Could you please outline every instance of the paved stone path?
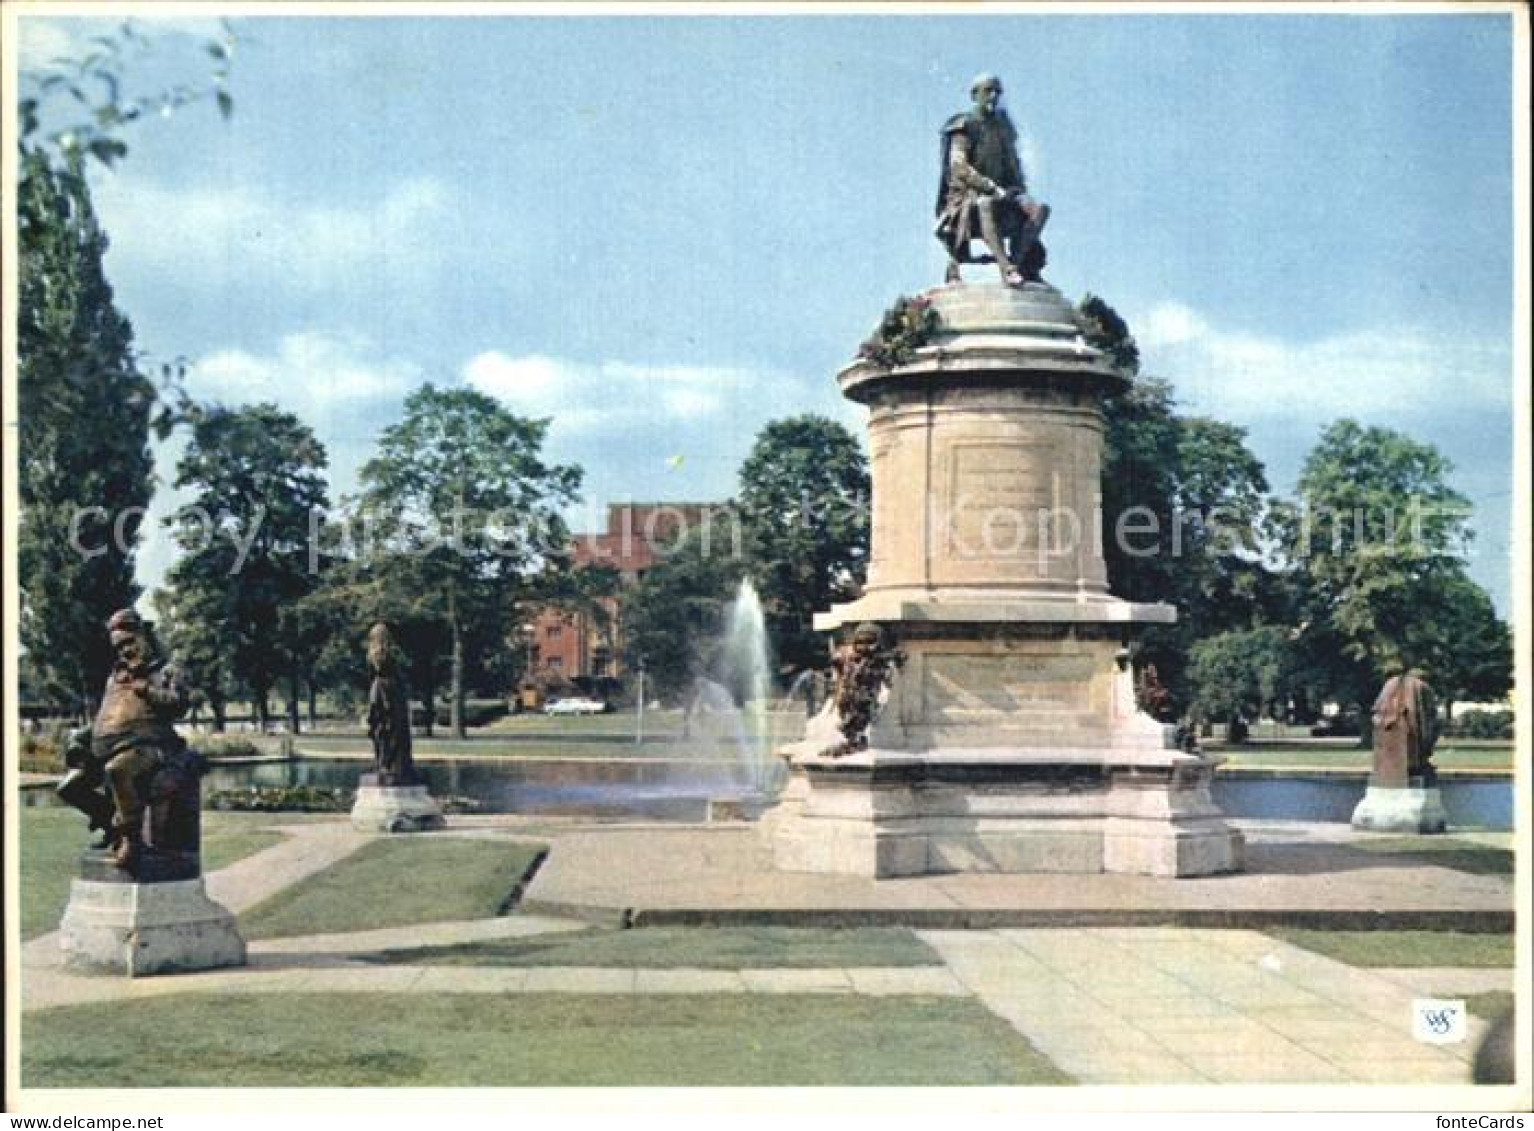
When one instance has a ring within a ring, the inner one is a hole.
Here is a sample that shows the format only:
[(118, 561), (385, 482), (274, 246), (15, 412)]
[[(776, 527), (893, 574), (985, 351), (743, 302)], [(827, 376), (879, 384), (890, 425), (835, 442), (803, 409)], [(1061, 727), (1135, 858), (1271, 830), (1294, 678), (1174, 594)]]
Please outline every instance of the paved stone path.
[[(919, 934), (940, 953), (960, 980), (1062, 1069), (1086, 1084), (1193, 1083), (1324, 1083), (1435, 1084), (1469, 1083), (1469, 1062), (1486, 1025), (1473, 1018), (1466, 1043), (1441, 1047), (1418, 1042), (1411, 1034), (1410, 1001), (1420, 993), (1391, 975), (1348, 966), (1252, 931), (1112, 928), (1063, 930), (934, 931)], [(1440, 993), (1463, 981), (1461, 971), (1436, 971), (1422, 980)], [(1512, 971), (1503, 970), (1503, 987), (1511, 988)]]
[[(250, 942), (248, 968), (136, 980), (73, 975), (61, 969), (57, 933), (33, 940), (22, 949), (24, 1010), (186, 993), (677, 994), (748, 994), (973, 995), (1082, 1084), (1267, 1083), (1464, 1084), (1485, 1023), (1474, 1019), (1464, 1044), (1433, 1047), (1411, 1037), (1410, 1006), (1413, 997), (1462, 995), (1512, 987), (1512, 970), (1415, 969), (1361, 970), (1248, 930), (1127, 927), (918, 931), (943, 959), (944, 966), (741, 970), (387, 965), (365, 962), (363, 956), (386, 950), (538, 935), (582, 929), (584, 922), (520, 913), (510, 917)], [(208, 876), (209, 894), (237, 913), (348, 856), (371, 839), (343, 822), (283, 825), (288, 839)], [(711, 851), (692, 863), (706, 871), (736, 856), (730, 838), (715, 835), (692, 843)], [(468, 820), (448, 835), (521, 839), (499, 821)]]
[(1281, 920), (1377, 927), (1381, 916), (1399, 918), (1398, 926), (1422, 926), (1478, 916), (1512, 917), (1512, 876), (1470, 874), (1415, 858), (1368, 851), (1374, 836), (1340, 825), (1311, 822), (1237, 822), (1247, 837), (1247, 872), (1187, 879), (1111, 874), (948, 874), (880, 880), (851, 875), (803, 874), (778, 871), (757, 829), (744, 825), (608, 825), (569, 829), (527, 890), (523, 905), (530, 911), (618, 922), (626, 917), (645, 923), (795, 922), (799, 925), (867, 923), (915, 925), (929, 928), (1165, 925), (1171, 915), (1183, 918), (1178, 925), (1254, 927)]

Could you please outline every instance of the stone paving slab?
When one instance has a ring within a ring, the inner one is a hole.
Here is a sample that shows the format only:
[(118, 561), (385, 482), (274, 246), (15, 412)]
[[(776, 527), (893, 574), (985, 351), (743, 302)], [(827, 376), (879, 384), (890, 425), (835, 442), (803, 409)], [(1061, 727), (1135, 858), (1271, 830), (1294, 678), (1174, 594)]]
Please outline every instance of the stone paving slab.
[[(1375, 972), (1353, 968), (1254, 932), (1185, 930), (1174, 933), (1126, 928), (1113, 930), (922, 931), (919, 936), (943, 956), (956, 977), (1054, 1063), (1087, 1084), (1184, 1083), (1252, 1084), (1469, 1083), (1469, 1061), (1487, 1025), (1474, 1018), (1465, 1043), (1438, 1047), (1412, 1038), (1410, 1004), (1416, 990)], [(1314, 978), (1327, 974), (1325, 990), (1317, 993)], [(1152, 993), (1135, 992), (1139, 985), (1154, 987)]]
[(638, 924), (907, 925), (927, 929), (1065, 926), (1096, 927), (1138, 926), (1258, 927), (1282, 922), (1291, 926), (1423, 927), (1508, 931), (1512, 923), (1512, 878), (1504, 875), (1475, 875), (1361, 850), (1355, 845), (1368, 836), (1343, 826), (1259, 821), (1248, 825), (1248, 870), (1242, 874), (1181, 879), (1117, 875), (945, 875), (876, 880), (859, 877), (779, 872), (772, 865), (769, 849), (753, 826), (588, 827), (558, 834), (549, 857), (529, 887), (522, 905), (528, 911)]

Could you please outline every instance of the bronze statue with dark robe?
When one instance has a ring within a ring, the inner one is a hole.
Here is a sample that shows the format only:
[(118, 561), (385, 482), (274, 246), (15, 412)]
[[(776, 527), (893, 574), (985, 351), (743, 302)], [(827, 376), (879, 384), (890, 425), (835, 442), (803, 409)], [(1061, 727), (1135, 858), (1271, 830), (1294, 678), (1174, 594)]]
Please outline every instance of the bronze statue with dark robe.
[[(1003, 87), (997, 77), (982, 73), (971, 85), (972, 110), (952, 117), (943, 127), (936, 235), (949, 252), (946, 282), (960, 282), (959, 264), (966, 262), (995, 262), (1006, 284), (1017, 287), (1028, 281), (1038, 281), (1047, 258), (1039, 238), (1051, 210), (1028, 195), (1025, 173), (1017, 153), (1017, 131), (1000, 101)], [(989, 258), (972, 259), (968, 245), (978, 235), (991, 253)]]
[(1371, 783), (1378, 786), (1403, 788), (1412, 785), (1430, 786), (1436, 775), (1430, 760), (1438, 736), (1437, 703), (1432, 691), (1418, 671), (1398, 671), (1386, 680), (1373, 707), (1374, 768)]
[(856, 628), (850, 642), (839, 649), (832, 660), (834, 683), (831, 695), (843, 741), (826, 752), (827, 756), (840, 757), (868, 749), (868, 734), (879, 705), (880, 697), (889, 685), (895, 671), (902, 666), (906, 657), (904, 653), (887, 645), (882, 628), (872, 623), (863, 623)]
[(374, 751), (376, 784), (382, 786), (419, 784), (413, 761), (409, 687), (403, 668), (402, 655), (394, 645), (388, 626), (379, 622), (370, 630), (367, 640), (367, 659), (373, 675), (369, 693), (368, 728)]
[(198, 875), (200, 867), (200, 779), (203, 763), (174, 730), (174, 723), (186, 710), (189, 695), (176, 670), (158, 654), (151, 627), (133, 609), (123, 609), (111, 616), (106, 626), (115, 657), (93, 725), (72, 733), (66, 747), (67, 774), (56, 789), (58, 796), (87, 815), (91, 829), (103, 832), (103, 840), (94, 847), (109, 849), (113, 866), (141, 878), (167, 879)]

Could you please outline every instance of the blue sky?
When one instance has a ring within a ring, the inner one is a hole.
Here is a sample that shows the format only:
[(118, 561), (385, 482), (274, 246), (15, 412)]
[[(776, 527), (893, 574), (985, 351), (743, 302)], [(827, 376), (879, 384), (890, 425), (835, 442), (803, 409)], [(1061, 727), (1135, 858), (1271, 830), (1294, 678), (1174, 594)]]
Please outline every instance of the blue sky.
[[(1512, 20), (1508, 14), (772, 15), (528, 17), (233, 18), (240, 40), (231, 85), (238, 108), (227, 124), (205, 105), (136, 128), (119, 171), (93, 176), (99, 210), (113, 241), (108, 273), (150, 359), (189, 358), (192, 392), (233, 403), (272, 399), (298, 412), (331, 448), (335, 488), (345, 491), (411, 388), (423, 381), (473, 383), (521, 412), (552, 417), (551, 454), (586, 468), (586, 501), (726, 498), (755, 433), (772, 418), (814, 410), (862, 427), (831, 381), (892, 299), (941, 282), (943, 255), (930, 233), (939, 129), (980, 69), (1002, 75), (1035, 194), (1052, 203), (1049, 280), (1073, 299), (1091, 290), (1118, 306), (1140, 339), (1146, 371), (1173, 380), (1182, 408), (1244, 425), (1276, 488), (1288, 489), (1319, 430), (1340, 415), (1397, 428), (1442, 449), (1478, 510), (1472, 571), (1507, 613), (1512, 427)], [(142, 92), (197, 72), (214, 20), (141, 21), (159, 46), (131, 77)], [(100, 25), (52, 16), (21, 19), (21, 65), (71, 51)], [(171, 558), (163, 538), (142, 556), (151, 585)]]

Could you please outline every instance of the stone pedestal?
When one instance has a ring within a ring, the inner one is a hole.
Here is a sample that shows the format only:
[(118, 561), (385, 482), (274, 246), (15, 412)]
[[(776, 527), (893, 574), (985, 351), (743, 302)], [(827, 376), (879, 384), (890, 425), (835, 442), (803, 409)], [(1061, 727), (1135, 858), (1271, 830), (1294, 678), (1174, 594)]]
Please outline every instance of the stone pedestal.
[(65, 967), (80, 972), (122, 974), (133, 976), (195, 971), (242, 965), (246, 963), (246, 948), (229, 911), (208, 897), (202, 877), (191, 879), (151, 882), (74, 879), (70, 899), (60, 928)]
[(1446, 832), (1447, 816), (1443, 806), (1439, 789), (1435, 786), (1386, 787), (1370, 784), (1353, 814), (1351, 823), (1354, 828), (1370, 831), (1413, 834), (1434, 834)]
[(441, 807), (431, 796), (426, 784), (379, 784), (378, 775), (366, 774), (360, 778), (351, 817), (352, 825), (360, 831), (392, 834), (428, 831), (444, 828), (445, 823)]
[(873, 622), (905, 654), (868, 733), (868, 750), (837, 759), (827, 753), (840, 739), (832, 709), (813, 720), (804, 741), (787, 748), (792, 778), (778, 811), (764, 823), (779, 868), (882, 876), (962, 871), (1121, 872), (1184, 877), (1240, 869), (1241, 837), (1226, 826), (1208, 791), (1216, 761), (1177, 749), (1168, 729), (1136, 710), (1127, 647), (1141, 626), (1175, 622), (1170, 606), (1130, 603), (1108, 593), (1100, 509), (1103, 395), (1123, 390), (1124, 380), (1083, 337), (1072, 307), (1052, 287), (956, 284), (927, 293), (941, 330), (904, 365), (889, 371), (862, 359), (838, 375), (843, 394), (868, 406), (874, 510), (869, 574), (864, 596), (816, 617), (816, 627), (845, 637), (861, 622)]

